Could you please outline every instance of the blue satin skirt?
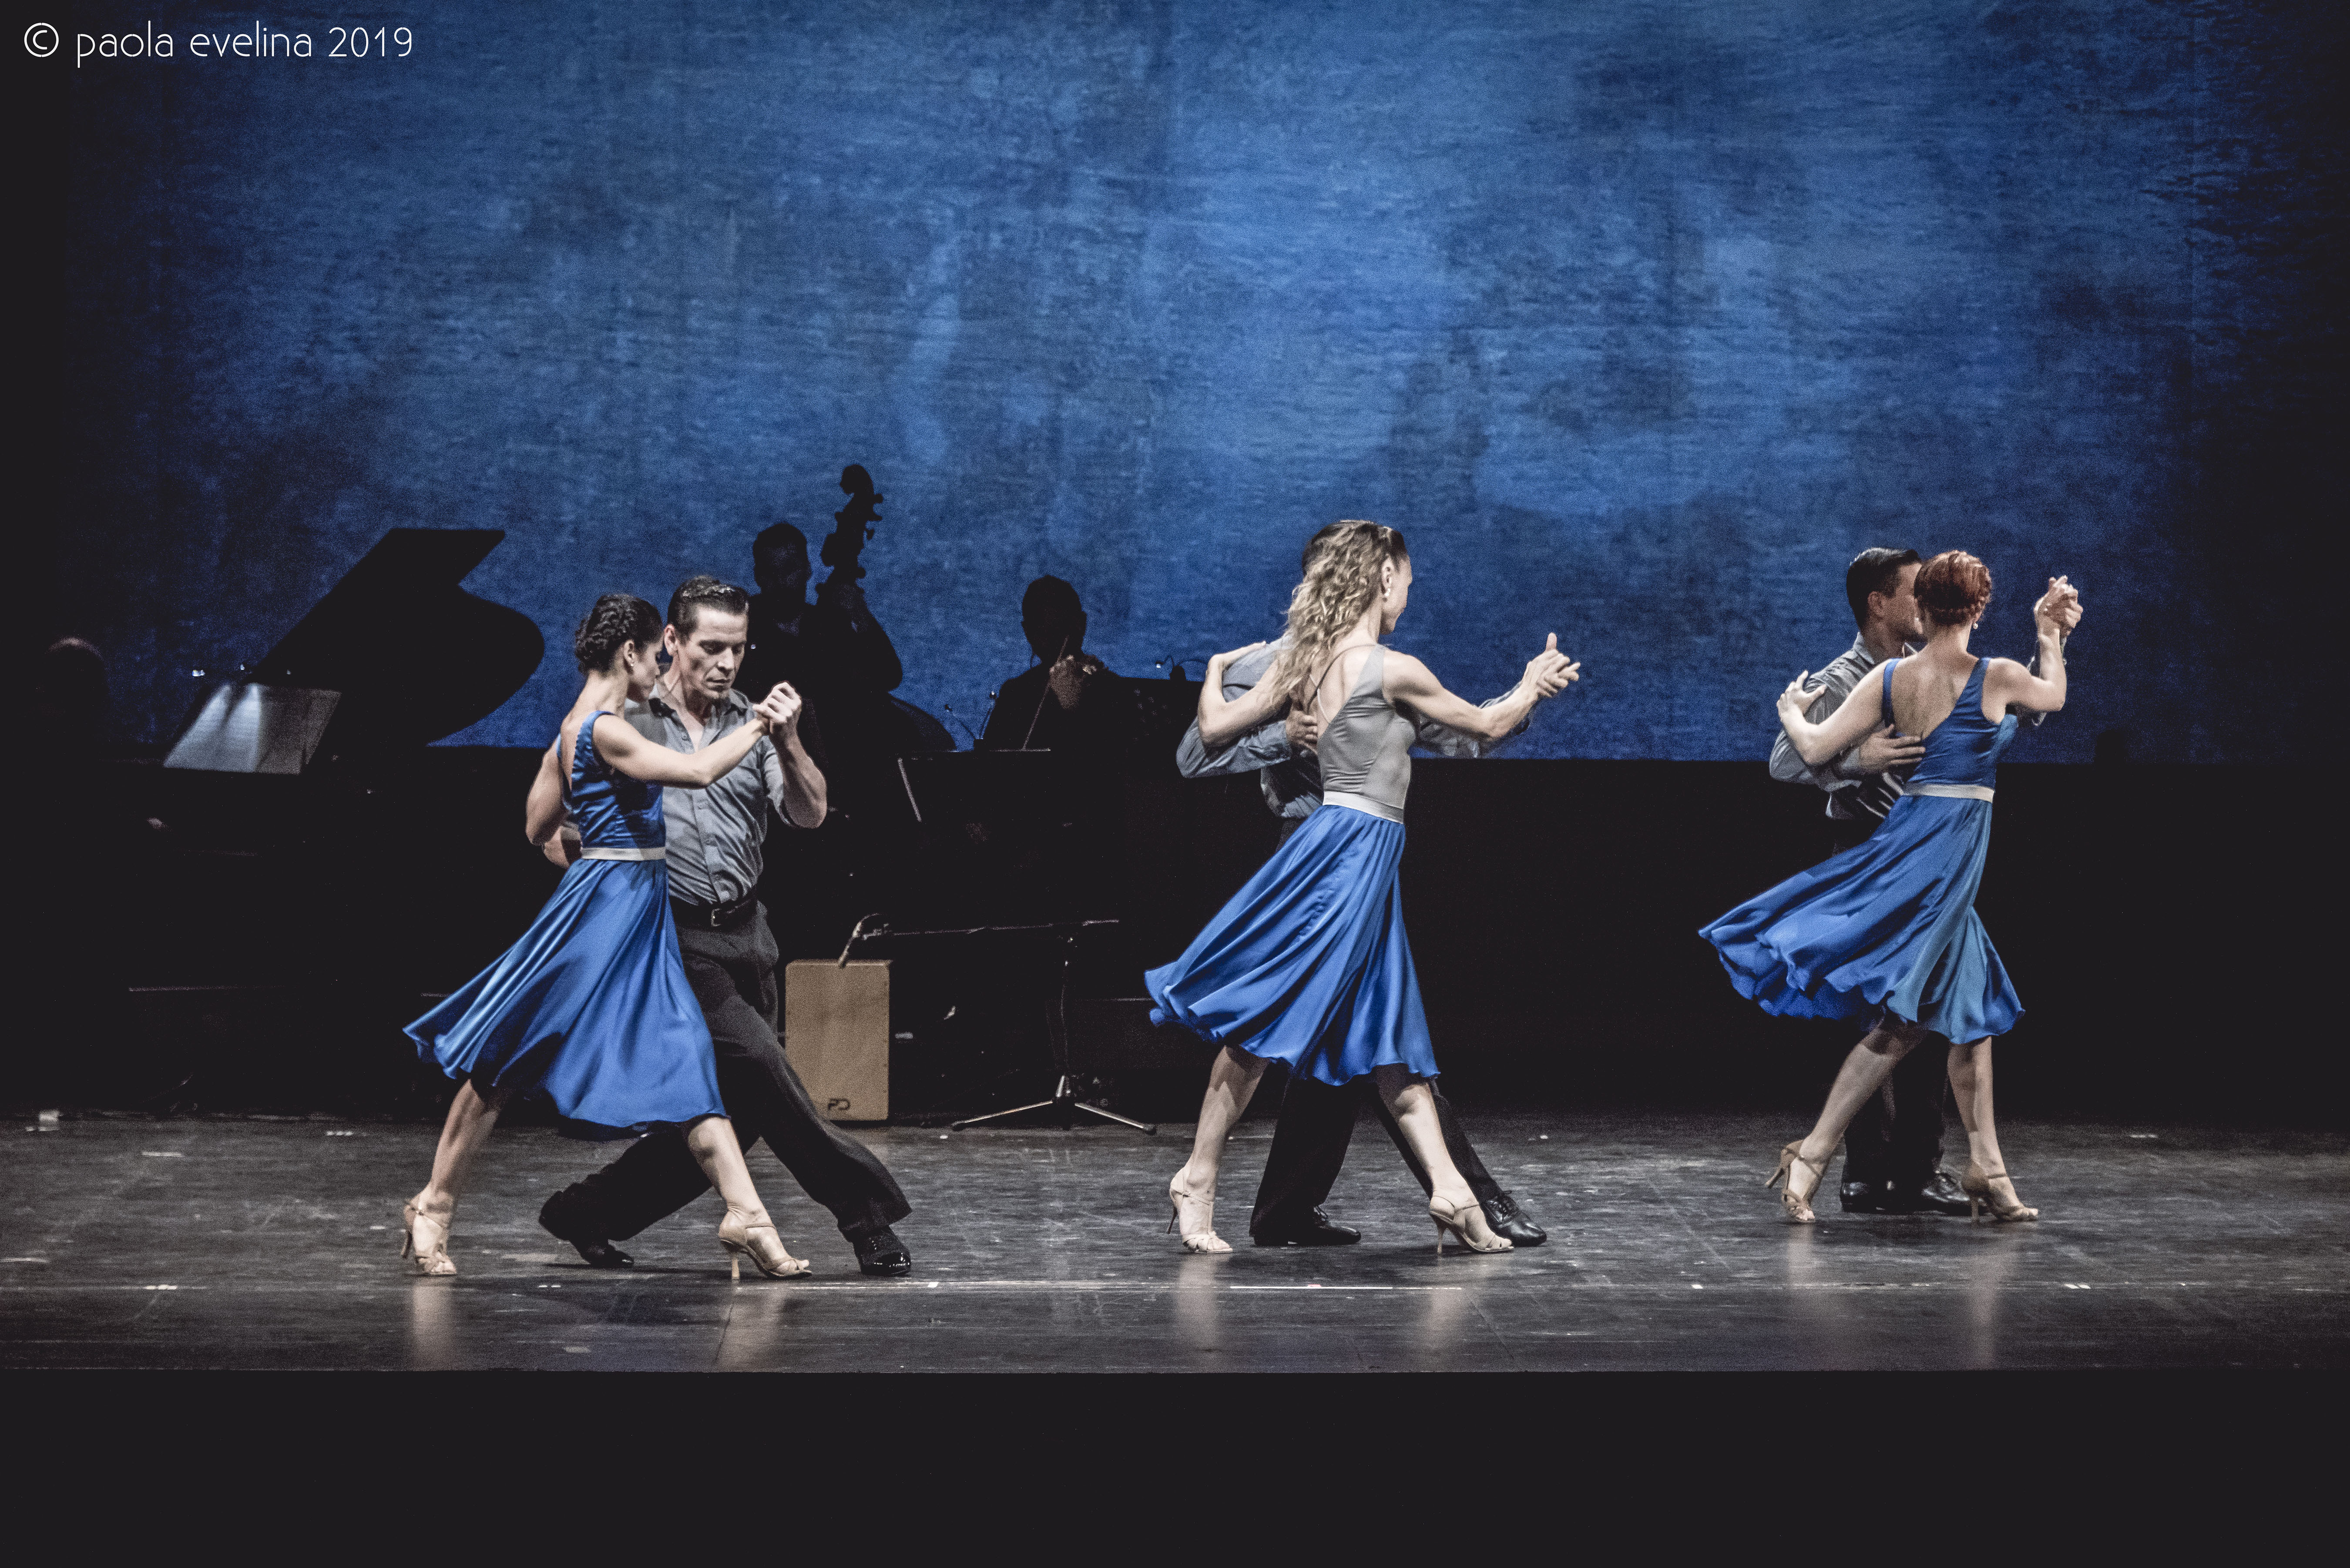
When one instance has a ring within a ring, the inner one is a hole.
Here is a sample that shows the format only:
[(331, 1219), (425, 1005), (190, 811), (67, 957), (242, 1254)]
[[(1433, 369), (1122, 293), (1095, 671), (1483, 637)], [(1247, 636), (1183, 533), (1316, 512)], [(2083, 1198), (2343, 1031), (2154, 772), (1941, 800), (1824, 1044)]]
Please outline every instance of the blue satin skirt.
[(1406, 835), (1403, 825), (1350, 808), (1326, 805), (1315, 811), (1171, 964), (1145, 974), (1156, 1023), (1177, 1023), (1204, 1039), (1282, 1062), (1328, 1085), (1343, 1085), (1382, 1065), (1399, 1065), (1429, 1078), (1438, 1072), (1402, 918), (1398, 874)]
[(619, 1137), (725, 1112), (718, 1090), (711, 1036), (682, 969), (663, 862), (582, 860), (574, 863), (523, 937), (496, 961), (406, 1029), (424, 1059), (452, 1077), (473, 1076), (477, 1085), (545, 1095), (575, 1137)]
[(1881, 1008), (1961, 1044), (2011, 1031), (2023, 1008), (1973, 906), (1989, 848), (1992, 802), (1940, 796), (1903, 796), (1871, 838), (1761, 894), (1703, 929), (1739, 992), (1773, 1014), (1846, 1019), (1867, 1016)]

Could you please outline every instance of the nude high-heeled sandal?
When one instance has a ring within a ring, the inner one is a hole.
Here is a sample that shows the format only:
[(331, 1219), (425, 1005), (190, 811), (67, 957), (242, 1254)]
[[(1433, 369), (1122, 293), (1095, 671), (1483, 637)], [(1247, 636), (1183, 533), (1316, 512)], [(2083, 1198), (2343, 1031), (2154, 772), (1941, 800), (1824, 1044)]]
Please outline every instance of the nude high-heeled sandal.
[[(447, 1255), (448, 1227), (446, 1222), (423, 1212), (412, 1199), (402, 1205), (403, 1236), (400, 1257), (414, 1256), (420, 1273), (433, 1277), (452, 1276), (456, 1272), (452, 1262)], [(421, 1241), (418, 1233), (421, 1227), (431, 1227)]]
[[(1798, 1224), (1816, 1224), (1816, 1217), (1808, 1201), (1825, 1181), (1828, 1159), (1814, 1162), (1801, 1156), (1802, 1139), (1788, 1144), (1782, 1149), (1777, 1165), (1764, 1182), (1765, 1187), (1782, 1186), (1780, 1199), (1790, 1220)], [(1794, 1168), (1798, 1164), (1813, 1171), (1814, 1179), (1809, 1188), (1800, 1194), (1796, 1192)]]
[[(1180, 1233), (1185, 1251), (1196, 1253), (1228, 1253), (1233, 1249), (1212, 1230), (1213, 1196), (1201, 1199), (1181, 1185), (1180, 1171), (1170, 1181), (1169, 1193), (1172, 1211), (1168, 1233)], [(1180, 1231), (1181, 1206), (1186, 1201), (1204, 1204), (1210, 1223), (1194, 1231)]]
[[(1997, 1220), (2013, 1222), (2036, 1220), (2039, 1215), (2038, 1209), (2023, 1205), (2016, 1195), (2013, 1184), (2004, 1170), (1998, 1173), (1986, 1173), (1970, 1158), (1960, 1186), (1969, 1198), (1970, 1223), (1980, 1224), (1982, 1210), (1988, 1208)], [(2003, 1202), (1991, 1183), (2007, 1181), (2009, 1196)]]
[(771, 1278), (788, 1278), (810, 1273), (813, 1264), (789, 1254), (773, 1223), (764, 1220), (754, 1223), (744, 1215), (730, 1209), (719, 1225), (719, 1240), (729, 1258), (733, 1282), (740, 1283), (742, 1259), (747, 1255), (761, 1272)]
[(1514, 1251), (1513, 1242), (1492, 1232), (1479, 1204), (1473, 1201), (1464, 1206), (1455, 1206), (1441, 1199), (1431, 1197), (1428, 1210), (1437, 1230), (1436, 1253), (1442, 1255), (1445, 1236), (1450, 1232), (1472, 1252), (1486, 1253)]

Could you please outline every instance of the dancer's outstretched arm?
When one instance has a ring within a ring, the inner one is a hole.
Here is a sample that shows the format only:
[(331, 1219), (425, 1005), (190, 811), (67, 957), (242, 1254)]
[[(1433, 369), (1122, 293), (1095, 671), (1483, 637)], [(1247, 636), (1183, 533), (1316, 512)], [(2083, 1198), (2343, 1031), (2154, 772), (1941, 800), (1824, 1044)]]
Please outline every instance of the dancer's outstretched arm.
[(2048, 591), (2033, 607), (2039, 646), (2036, 671), (2007, 659), (1993, 659), (1985, 673), (1986, 711), (2002, 711), (2011, 706), (2036, 713), (2061, 711), (2066, 698), (2067, 680), (2064, 659), (2064, 637), (2081, 619), (2079, 595), (2064, 576), (2051, 579)]
[(685, 754), (645, 739), (625, 722), (608, 713), (598, 719), (591, 732), (599, 754), (613, 770), (639, 782), (704, 789), (733, 770), (768, 732), (785, 701), (787, 689), (779, 684), (754, 708), (746, 722), (710, 745)]
[[(1501, 742), (1464, 733), (1421, 716), (1416, 723), (1415, 746), (1436, 755), (1455, 759), (1476, 759), (1490, 755), (1501, 744), (1524, 732), (1528, 721), (1522, 721)], [(1491, 709), (1505, 700), (1505, 696), (1490, 699), (1480, 706)]]
[(1530, 661), (1520, 682), (1501, 699), (1480, 708), (1449, 691), (1419, 659), (1389, 650), (1385, 662), (1385, 688), (1388, 700), (1404, 703), (1428, 720), (1484, 741), (1499, 741), (1511, 733), (1540, 701), (1552, 697), (1579, 678), (1580, 665), (1557, 652), (1555, 633), (1550, 635), (1544, 650)]

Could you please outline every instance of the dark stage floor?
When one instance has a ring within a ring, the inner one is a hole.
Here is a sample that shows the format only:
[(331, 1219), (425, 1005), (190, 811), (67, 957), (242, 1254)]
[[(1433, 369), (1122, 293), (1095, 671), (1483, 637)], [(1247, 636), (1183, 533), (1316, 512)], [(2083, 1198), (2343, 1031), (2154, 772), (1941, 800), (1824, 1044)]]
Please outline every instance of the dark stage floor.
[[(1164, 1233), (1163, 1189), (1187, 1132), (870, 1130), (917, 1207), (901, 1231), (918, 1256), (911, 1280), (862, 1280), (846, 1247), (763, 1149), (754, 1166), (794, 1249), (817, 1262), (814, 1278), (730, 1285), (714, 1240), (714, 1199), (638, 1239), (632, 1273), (591, 1273), (533, 1223), (540, 1196), (589, 1167), (598, 1150), (527, 1127), (494, 1139), (454, 1238), (458, 1279), (417, 1281), (396, 1260), (398, 1203), (421, 1183), (434, 1132), (421, 1126), (305, 1121), (96, 1119), (5, 1133), (0, 1365), (9, 1367), (1169, 1371), (2350, 1366), (2350, 1164), (2341, 1135), (2018, 1122), (2005, 1137), (2038, 1225), (1994, 1227), (1929, 1218), (1825, 1217), (1816, 1231), (1787, 1227), (1758, 1181), (1794, 1126), (1786, 1116), (1510, 1113), (1471, 1118), (1493, 1167), (1553, 1232), (1550, 1245), (1503, 1257), (1435, 1256), (1418, 1196), (1377, 1127), (1365, 1126), (1331, 1210), (1367, 1232), (1359, 1248), (1185, 1257)], [(1222, 1198), (1237, 1237), (1271, 1127), (1252, 1122), (1238, 1136)]]

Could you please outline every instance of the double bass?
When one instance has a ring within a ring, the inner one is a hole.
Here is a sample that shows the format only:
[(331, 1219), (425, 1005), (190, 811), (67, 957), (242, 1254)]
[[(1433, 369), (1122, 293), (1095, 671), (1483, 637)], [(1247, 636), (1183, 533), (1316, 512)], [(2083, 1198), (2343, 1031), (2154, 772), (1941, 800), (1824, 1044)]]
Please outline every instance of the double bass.
[(859, 559), (863, 546), (876, 535), (873, 524), (880, 521), (879, 508), (887, 499), (876, 490), (868, 472), (858, 464), (850, 464), (843, 469), (838, 487), (849, 497), (847, 504), (833, 514), (836, 527), (820, 547), (820, 561), (833, 570), (817, 591), (821, 598), (845, 577), (849, 586), (867, 576)]

